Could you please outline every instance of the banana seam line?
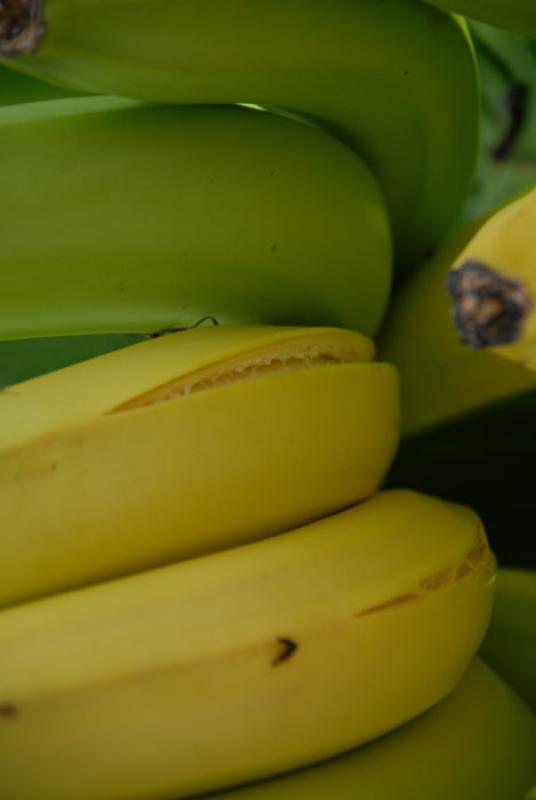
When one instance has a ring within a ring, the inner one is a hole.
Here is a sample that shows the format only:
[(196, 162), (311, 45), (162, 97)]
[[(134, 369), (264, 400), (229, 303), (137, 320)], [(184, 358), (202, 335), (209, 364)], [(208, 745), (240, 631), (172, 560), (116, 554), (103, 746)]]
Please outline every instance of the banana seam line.
[[(458, 565), (445, 568), (421, 580), (419, 584), (420, 591), (400, 595), (389, 600), (353, 614), (354, 619), (366, 617), (379, 612), (387, 611), (417, 600), (425, 600), (431, 593), (445, 588), (452, 583), (462, 580), (479, 571), (490, 573), (490, 583), (495, 580), (496, 560), (485, 539), (480, 525), (478, 524), (477, 541)], [(286, 636), (277, 636), (275, 642), (277, 652), (270, 662), (272, 669), (291, 660), (300, 647), (298, 638)], [(156, 672), (168, 672), (184, 666), (184, 662), (176, 662), (163, 665), (156, 665), (150, 669), (144, 669), (134, 675), (117, 674), (104, 680), (95, 681), (92, 685), (114, 684), (142, 674), (146, 676)], [(10, 700), (0, 701), (0, 718), (10, 722), (17, 720), (21, 717), (23, 704), (18, 704)], [(47, 693), (45, 700), (59, 695), (63, 696), (79, 691), (80, 686), (74, 685)], [(239, 652), (246, 652), (256, 656), (266, 645), (249, 643), (235, 649)], [(213, 653), (212, 657), (217, 658), (221, 657), (221, 653)], [(270, 639), (269, 645), (272, 650), (274, 640)]]

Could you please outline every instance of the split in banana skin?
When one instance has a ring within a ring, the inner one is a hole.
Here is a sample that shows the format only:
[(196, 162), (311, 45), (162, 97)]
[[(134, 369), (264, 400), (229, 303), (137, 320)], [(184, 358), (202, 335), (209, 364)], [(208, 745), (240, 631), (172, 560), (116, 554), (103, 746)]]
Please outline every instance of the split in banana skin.
[(511, 797), (523, 798), (525, 790), (535, 778), (534, 754), (536, 747), (536, 722), (529, 709), (503, 680), (476, 658), (460, 683), (449, 696), (432, 709), (398, 730), (366, 746), (321, 764), (291, 774), (210, 797), (216, 800), (333, 800), (408, 798), (415, 800), (475, 800), (480, 797), (489, 800), (504, 800)]
[(399, 406), (397, 374), (391, 365), (371, 363), (375, 348), (370, 340), (349, 330), (221, 326), (196, 329), (155, 339), (5, 389), (0, 395), (0, 601), (1, 606), (259, 539), (341, 509), (374, 493), (388, 468), (398, 444)]
[(17, 8), (22, 14), (15, 36), (4, 33), (3, 48), (7, 65), (77, 90), (114, 94), (161, 102), (196, 103), (252, 103), (296, 111), (320, 122), (363, 157), (379, 180), (390, 211), (399, 267), (412, 265), (437, 243), (457, 217), (471, 184), (478, 150), (478, 85), (473, 48), (463, 22), (415, 0), (281, 0), (223, 3), (212, 0), (152, 0), (150, 7), (133, 0), (83, 0), (31, 0), (29, 13), (28, 0), (12, 0), (3, 12), (4, 26), (12, 27)]
[(425, 0), (430, 4), (445, 11), (458, 13), (495, 26), (518, 32), (530, 37), (536, 37), (536, 6), (533, 0)]
[[(7, 800), (117, 800), (134, 797), (161, 798), (186, 797), (279, 773), (337, 754), (387, 732), (438, 702), (458, 684), (485, 633), (492, 605), (495, 563), (478, 518), (471, 510), (408, 492), (390, 492), (296, 530), (255, 543), (0, 612), (0, 761), (0, 795)], [(146, 528), (146, 537), (155, 536), (155, 526)]]
[(260, 111), (236, 107), (194, 107), (158, 106), (116, 98), (102, 97), (50, 101), (0, 109), (0, 150), (5, 153), (0, 210), (3, 221), (0, 309), (0, 338), (112, 332), (153, 332), (192, 325), (207, 315), (224, 322), (338, 326), (374, 335), (385, 312), (391, 280), (392, 243), (386, 208), (377, 183), (364, 163), (347, 147), (316, 127)]

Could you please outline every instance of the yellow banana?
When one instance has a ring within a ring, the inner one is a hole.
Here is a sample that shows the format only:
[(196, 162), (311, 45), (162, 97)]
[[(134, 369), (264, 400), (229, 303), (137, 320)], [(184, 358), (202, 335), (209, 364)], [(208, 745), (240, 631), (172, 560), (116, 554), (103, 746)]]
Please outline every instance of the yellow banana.
[(476, 350), (463, 344), (454, 324), (447, 286), (451, 267), (469, 252), (485, 227), (492, 226), (496, 215), (486, 220), (480, 218), (455, 234), (441, 246), (435, 255), (412, 274), (395, 295), (379, 339), (379, 354), (382, 360), (391, 362), (399, 369), (401, 380), (402, 434), (407, 437), (416, 435), (467, 414), (481, 410), (498, 402), (536, 389), (536, 372), (498, 355), (498, 350), (491, 352)]
[(106, 800), (183, 797), (271, 775), (339, 753), (392, 729), (440, 700), (456, 686), (484, 635), (492, 604), (495, 564), (478, 517), (468, 509), (409, 492), (390, 492), (299, 529), (255, 543), (0, 612), (0, 796), (5, 800)]
[(507, 680), (515, 687), (536, 712), (536, 571), (508, 568), (501, 568), (498, 573), (496, 599), (490, 625), (481, 649), (482, 656)]
[(319, 765), (261, 783), (211, 796), (223, 800), (348, 800), (388, 800), (392, 798), (414, 800), (506, 800), (523, 797), (523, 793), (535, 778), (536, 720), (527, 707), (505, 682), (480, 660), (476, 658), (455, 690), (436, 706), (398, 730), (366, 746)]
[(391, 277), (391, 236), (383, 196), (368, 169), (351, 150), (316, 127), (260, 111), (235, 107), (165, 107), (106, 97), (59, 100), (0, 109), (0, 149), (8, 155), (3, 163), (0, 208), (3, 224), (0, 306), (0, 338), (57, 335), (65, 333), (152, 332), (173, 326), (189, 326), (209, 314), (224, 322), (338, 326), (357, 329), (370, 336), (377, 330), (387, 303)]
[(487, 348), (496, 354), (520, 363), (531, 370), (536, 368), (536, 187), (533, 190), (502, 208), (485, 223), (460, 254), (448, 278), (449, 291), (453, 300), (454, 319), (463, 342), (475, 348)]
[[(471, 184), (478, 148), (478, 84), (473, 48), (463, 22), (414, 0), (251, 0), (230, 3), (207, 0), (151, 0), (150, 7), (136, 0), (12, 0), (0, 6), (0, 53), (7, 56), (5, 64), (77, 90), (101, 92), (163, 102), (196, 103), (253, 103), (298, 112), (318, 121), (354, 148), (368, 163), (382, 187), (391, 216), (399, 264), (413, 263), (439, 240), (457, 216)], [(159, 133), (150, 147), (158, 150)]]
[(359, 334), (342, 330), (229, 326), (195, 329), (149, 341), (4, 389), (0, 399), (0, 606), (268, 536), (350, 505), (374, 492), (388, 467), (396, 449), (399, 423), (397, 375), (391, 365), (372, 363), (373, 343)]

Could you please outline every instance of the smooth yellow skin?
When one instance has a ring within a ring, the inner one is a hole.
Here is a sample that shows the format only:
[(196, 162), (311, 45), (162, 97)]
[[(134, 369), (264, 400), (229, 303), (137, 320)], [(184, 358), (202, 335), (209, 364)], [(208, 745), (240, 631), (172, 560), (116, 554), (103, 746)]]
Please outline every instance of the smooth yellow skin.
[(455, 269), (468, 259), (474, 259), (485, 264), (503, 275), (520, 281), (528, 291), (532, 302), (532, 309), (525, 323), (521, 338), (514, 343), (489, 348), (490, 352), (519, 363), (529, 369), (536, 370), (536, 187), (532, 191), (505, 206), (490, 218), (480, 229), (456, 260)]
[[(399, 406), (397, 373), (390, 365), (365, 362), (373, 356), (373, 344), (359, 334), (329, 329), (289, 329), (223, 326), (180, 333), (124, 349), (15, 386), (0, 394), (0, 443), (0, 605), (7, 605), (262, 538), (339, 510), (374, 493), (390, 464), (398, 442)], [(314, 357), (319, 347), (328, 363), (302, 361), (292, 353)], [(201, 390), (172, 397), (174, 386), (195, 386), (197, 380)], [(350, 362), (330, 364), (330, 354)], [(224, 383), (229, 368), (234, 382)]]
[(536, 571), (508, 568), (502, 568), (498, 573), (496, 600), (489, 628), (481, 649), (481, 654), (524, 698), (536, 714)]
[(446, 288), (447, 275), (482, 226), (483, 220), (477, 220), (455, 234), (442, 245), (432, 259), (422, 264), (396, 292), (380, 336), (378, 346), (380, 358), (395, 365), (400, 372), (402, 417), (401, 428), (402, 436), (412, 436), (509, 397), (536, 388), (536, 373), (491, 352), (476, 350), (462, 343), (452, 318), (451, 301)]
[(536, 719), (508, 684), (477, 658), (472, 663), (462, 680), (450, 695), (433, 708), (398, 730), (376, 741), (340, 757), (292, 774), (217, 795), (223, 800), (349, 800), (386, 800), (404, 798), (411, 800), (463, 800), (521, 798), (526, 788), (536, 776), (534, 753), (536, 749)]
[[(484, 635), (492, 605), (495, 563), (478, 518), (471, 510), (409, 492), (382, 493), (362, 504), (289, 533), (249, 545), (0, 612), (0, 763), (0, 796), (10, 800), (106, 800), (183, 797), (282, 772), (339, 753), (394, 728), (440, 700), (456, 686)], [(296, 646), (290, 654), (285, 639)]]

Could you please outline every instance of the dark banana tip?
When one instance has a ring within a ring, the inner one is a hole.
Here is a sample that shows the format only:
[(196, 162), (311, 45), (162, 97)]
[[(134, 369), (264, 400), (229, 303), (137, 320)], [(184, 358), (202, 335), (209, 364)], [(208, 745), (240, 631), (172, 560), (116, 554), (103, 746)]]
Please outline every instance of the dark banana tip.
[(458, 268), (450, 271), (447, 277), (447, 288), (453, 303), (452, 312), (455, 324), (463, 342), (476, 349), (502, 345), (514, 342), (521, 337), (526, 319), (532, 307), (532, 301), (526, 286), (520, 281), (502, 274), (483, 263), (473, 259), (468, 259)]
[(0, 0), (0, 57), (12, 57), (21, 54), (35, 52), (44, 34), (45, 30), (43, 15), (43, 0)]

